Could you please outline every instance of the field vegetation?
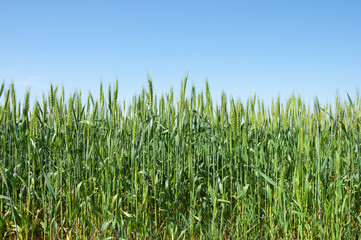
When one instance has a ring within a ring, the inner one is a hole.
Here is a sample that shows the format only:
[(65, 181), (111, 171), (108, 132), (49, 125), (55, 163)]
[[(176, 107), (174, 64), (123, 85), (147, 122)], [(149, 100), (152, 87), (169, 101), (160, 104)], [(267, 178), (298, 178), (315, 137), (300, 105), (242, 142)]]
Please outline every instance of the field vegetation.
[(64, 88), (51, 86), (41, 101), (29, 104), (29, 92), (18, 102), (13, 83), (8, 87), (2, 84), (0, 91), (0, 222), (0, 235), (4, 239), (251, 239), (355, 239), (361, 236), (361, 188), (360, 184), (361, 162), (361, 106), (359, 97), (343, 99), (336, 97), (334, 103), (321, 106), (316, 98), (312, 105), (305, 105), (301, 98), (293, 95), (283, 104), (278, 97), (268, 108), (255, 95), (244, 102), (222, 95), (220, 104), (214, 104), (207, 81), (204, 91), (197, 92), (194, 87), (186, 90), (187, 78), (182, 82), (179, 97), (175, 99), (173, 90), (159, 96), (153, 94), (152, 82), (127, 106), (118, 99), (118, 82), (106, 89), (100, 84), (100, 96), (89, 95), (85, 99), (79, 91), (65, 99)]

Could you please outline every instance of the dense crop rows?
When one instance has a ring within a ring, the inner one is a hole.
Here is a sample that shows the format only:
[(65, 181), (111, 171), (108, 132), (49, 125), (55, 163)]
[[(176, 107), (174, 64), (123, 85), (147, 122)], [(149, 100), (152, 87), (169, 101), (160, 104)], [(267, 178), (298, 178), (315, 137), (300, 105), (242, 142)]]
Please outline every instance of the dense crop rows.
[(166, 95), (154, 96), (151, 81), (148, 90), (143, 90), (128, 107), (118, 101), (118, 84), (106, 94), (100, 85), (100, 97), (89, 96), (83, 104), (81, 93), (75, 93), (68, 99), (64, 99), (64, 89), (60, 91), (51, 85), (49, 94), (29, 110), (29, 93), (22, 102), (17, 102), (13, 85), (8, 88), (1, 86), (0, 127), (0, 236), (13, 238), (82, 239), (98, 238), (177, 239), (280, 239), (355, 239), (361, 235), (361, 194), (360, 187), (361, 159), (360, 153), (361, 127), (361, 104), (358, 96), (342, 101), (336, 97), (334, 104), (321, 106), (316, 99), (312, 106), (305, 106), (301, 99), (292, 96), (283, 104), (278, 98), (268, 110), (256, 96), (244, 103), (222, 96), (221, 104), (215, 105), (212, 101), (207, 82), (205, 92), (198, 92), (193, 88), (186, 94), (186, 78), (182, 85), (179, 99), (174, 99), (172, 90)]

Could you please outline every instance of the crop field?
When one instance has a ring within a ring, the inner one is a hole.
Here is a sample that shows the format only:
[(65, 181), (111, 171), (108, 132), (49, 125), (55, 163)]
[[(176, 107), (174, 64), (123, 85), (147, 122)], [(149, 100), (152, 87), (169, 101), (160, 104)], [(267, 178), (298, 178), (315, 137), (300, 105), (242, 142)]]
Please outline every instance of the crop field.
[(14, 84), (0, 86), (0, 239), (295, 239), (358, 239), (361, 235), (361, 154), (361, 106), (358, 94), (342, 99), (336, 96), (332, 104), (321, 105), (316, 98), (311, 105), (306, 105), (300, 97), (291, 96), (284, 103), (278, 98), (267, 108), (258, 96), (250, 97), (245, 103), (222, 94), (220, 104), (214, 104), (207, 81), (204, 90), (197, 92), (195, 88), (188, 87), (186, 78), (181, 84), (181, 93), (168, 92), (157, 96), (153, 93), (152, 81), (148, 80), (148, 86), (127, 105), (118, 99), (118, 82), (106, 88), (100, 85), (100, 96), (82, 96), (80, 91), (65, 97), (64, 89), (52, 86), (40, 102), (29, 103), (29, 92), (19, 98), (15, 93)]

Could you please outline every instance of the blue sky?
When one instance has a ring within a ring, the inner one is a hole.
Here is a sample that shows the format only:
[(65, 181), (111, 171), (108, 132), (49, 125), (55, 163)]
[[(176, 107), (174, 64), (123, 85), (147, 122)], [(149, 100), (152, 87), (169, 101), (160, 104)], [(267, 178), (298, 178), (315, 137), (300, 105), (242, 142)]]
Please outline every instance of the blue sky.
[(268, 1), (127, 1), (1, 1), (0, 6), (0, 77), (7, 83), (14, 82), (18, 97), (22, 98), (29, 87), (33, 98), (41, 99), (41, 94), (48, 91), (50, 83), (63, 87), (69, 93), (80, 90), (85, 94), (91, 92), (97, 96), (100, 82), (113, 85), (118, 78), (120, 99), (128, 101), (147, 84), (147, 73), (152, 77), (156, 93), (167, 93), (172, 86), (178, 92), (182, 78), (189, 76), (189, 86), (194, 85), (198, 91), (204, 90), (204, 82), (208, 79), (213, 97), (218, 101), (223, 90), (230, 97), (245, 99), (255, 93), (268, 104), (279, 95), (284, 99), (294, 93), (301, 96), (306, 103), (311, 103), (316, 95), (321, 101), (333, 103), (335, 95), (345, 96), (347, 91), (353, 97), (361, 82), (361, 1), (282, 1), (278, 0)]

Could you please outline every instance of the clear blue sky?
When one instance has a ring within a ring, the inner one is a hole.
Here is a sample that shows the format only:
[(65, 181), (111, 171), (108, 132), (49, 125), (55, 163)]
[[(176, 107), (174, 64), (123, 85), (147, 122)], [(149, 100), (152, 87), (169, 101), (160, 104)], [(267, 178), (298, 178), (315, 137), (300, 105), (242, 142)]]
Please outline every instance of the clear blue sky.
[(220, 99), (221, 92), (225, 91), (227, 95), (244, 100), (255, 93), (267, 103), (279, 95), (284, 99), (292, 94), (301, 95), (306, 103), (312, 102), (316, 95), (323, 101), (332, 103), (337, 92), (344, 97), (347, 90), (353, 97), (361, 82), (361, 1), (313, 1), (278, 1), (147, 1), (36, 1), (1, 1), (0, 6), (0, 77), (7, 83), (14, 82), (18, 91), (17, 96), (23, 98), (26, 89), (30, 87), (32, 96), (41, 99), (41, 92), (48, 92), (50, 83), (60, 86), (64, 85), (67, 92), (81, 91), (86, 95), (89, 91), (97, 95), (100, 83), (113, 85), (118, 77), (120, 98), (128, 101), (147, 84), (147, 73), (151, 75), (156, 93), (167, 93), (172, 86), (177, 92), (181, 81), (188, 73), (190, 86), (195, 85), (198, 91), (204, 89), (204, 82), (208, 79), (212, 94), (216, 99)]

